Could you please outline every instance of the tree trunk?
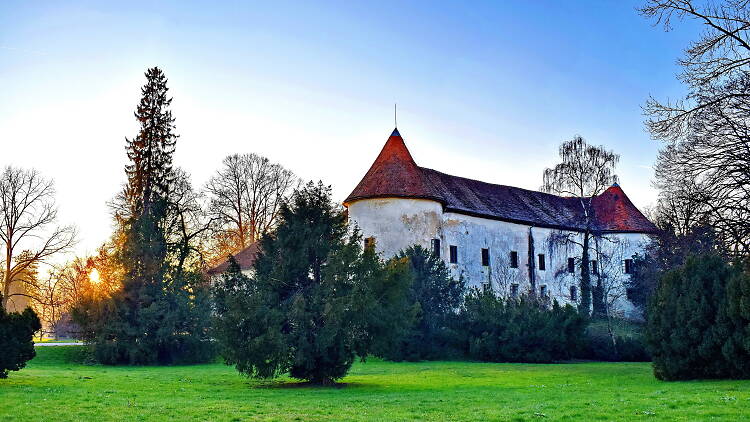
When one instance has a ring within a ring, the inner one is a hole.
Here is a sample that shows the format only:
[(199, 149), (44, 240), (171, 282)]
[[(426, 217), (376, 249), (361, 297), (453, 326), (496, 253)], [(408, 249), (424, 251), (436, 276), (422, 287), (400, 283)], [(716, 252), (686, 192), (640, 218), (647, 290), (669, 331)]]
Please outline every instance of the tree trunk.
[(588, 228), (584, 233), (582, 257), (580, 271), (581, 269), (580, 290), (580, 302), (578, 306), (579, 312), (587, 316), (590, 314), (591, 306), (591, 286), (589, 268), (589, 251), (590, 233)]
[(532, 230), (530, 226), (528, 236), (528, 263), (527, 263), (530, 286), (530, 292), (531, 297), (536, 297), (536, 283), (535, 260), (535, 255), (534, 240)]

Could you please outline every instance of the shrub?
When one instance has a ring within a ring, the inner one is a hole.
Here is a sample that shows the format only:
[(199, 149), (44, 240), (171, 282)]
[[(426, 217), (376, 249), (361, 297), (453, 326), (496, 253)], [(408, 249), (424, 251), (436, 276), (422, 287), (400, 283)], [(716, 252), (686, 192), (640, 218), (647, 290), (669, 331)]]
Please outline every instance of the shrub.
[(444, 261), (419, 245), (414, 245), (400, 252), (394, 259), (407, 261), (413, 277), (408, 296), (409, 306), (417, 312), (414, 325), (408, 329), (386, 349), (378, 353), (387, 359), (397, 361), (407, 360), (412, 361), (428, 359), (436, 359), (456, 356), (458, 352), (455, 347), (454, 334), (449, 325), (450, 316), (455, 314), (462, 302), (465, 287), (464, 280), (452, 278)]
[(650, 304), (647, 325), (647, 340), (653, 359), (654, 374), (658, 379), (671, 380), (706, 378), (750, 378), (750, 278), (746, 267), (739, 265), (730, 266), (719, 257), (710, 255), (689, 258), (685, 265), (668, 272), (663, 276)]
[(0, 378), (8, 378), (8, 371), (17, 371), (25, 367), (27, 361), (31, 360), (35, 355), (33, 337), (34, 333), (41, 329), (41, 324), (36, 314), (30, 308), (26, 308), (22, 313), (8, 313), (0, 306)]
[(585, 350), (579, 357), (585, 359), (615, 362), (619, 361), (628, 362), (645, 362), (651, 360), (645, 344), (642, 338), (625, 336), (619, 335), (615, 335), (616, 348), (613, 343), (611, 335), (605, 331), (595, 330), (587, 330)]
[(524, 296), (519, 299), (504, 299), (488, 290), (471, 289), (467, 296), (461, 314), (461, 322), (466, 332), (467, 352), (470, 358), (484, 361), (503, 362), (524, 362), (543, 363), (569, 359), (580, 353), (586, 321), (572, 306), (567, 305), (562, 308), (555, 300), (550, 308), (544, 303), (532, 297)]

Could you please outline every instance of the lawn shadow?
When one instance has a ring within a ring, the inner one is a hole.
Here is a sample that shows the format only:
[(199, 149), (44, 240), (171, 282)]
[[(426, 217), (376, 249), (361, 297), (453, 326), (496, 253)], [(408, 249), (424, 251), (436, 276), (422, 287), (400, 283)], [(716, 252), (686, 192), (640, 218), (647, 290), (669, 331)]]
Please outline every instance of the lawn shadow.
[(361, 383), (345, 382), (339, 382), (327, 385), (318, 384), (305, 381), (275, 380), (268, 380), (254, 383), (250, 388), (257, 389), (276, 389), (280, 390), (293, 389), (328, 390), (352, 389), (366, 387), (377, 387), (377, 385)]

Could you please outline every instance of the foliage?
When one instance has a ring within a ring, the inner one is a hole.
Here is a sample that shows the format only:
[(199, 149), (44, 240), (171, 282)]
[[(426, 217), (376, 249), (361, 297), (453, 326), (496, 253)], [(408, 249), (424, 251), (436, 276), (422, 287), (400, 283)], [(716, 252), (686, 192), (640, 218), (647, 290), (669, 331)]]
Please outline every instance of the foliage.
[[(578, 358), (602, 361), (644, 362), (652, 360), (647, 350), (643, 333), (646, 329), (642, 325), (622, 320), (610, 321), (592, 321), (586, 329), (585, 348)], [(611, 340), (613, 336), (615, 341)]]
[(678, 62), (682, 69), (678, 77), (688, 90), (685, 96), (675, 101), (659, 102), (651, 97), (644, 107), (649, 118), (646, 124), (653, 138), (664, 141), (664, 146), (659, 154), (655, 168), (656, 184), (661, 190), (659, 204), (674, 216), (675, 226), (682, 230), (696, 223), (708, 224), (714, 229), (725, 250), (745, 256), (750, 250), (750, 196), (747, 189), (750, 184), (750, 156), (747, 152), (750, 147), (750, 123), (747, 112), (750, 106), (750, 17), (746, 1), (647, 0), (641, 10), (643, 15), (670, 31), (676, 21), (692, 20), (702, 27), (698, 37), (685, 50), (684, 56)]
[(653, 359), (654, 373), (657, 378), (667, 380), (703, 378), (750, 378), (750, 288), (750, 274), (747, 268), (737, 264), (731, 267), (715, 254), (688, 258), (684, 266), (668, 272), (663, 276), (650, 304), (647, 328), (647, 339)]
[(458, 310), (462, 302), (465, 286), (463, 279), (456, 280), (452, 277), (444, 261), (419, 245), (413, 245), (400, 252), (394, 259), (408, 261), (414, 280), (409, 290), (409, 306), (418, 313), (414, 325), (397, 341), (391, 343), (393, 347), (379, 353), (385, 357), (394, 361), (407, 360), (439, 359), (456, 355), (455, 346), (452, 341), (455, 337), (450, 322), (451, 318)]
[(650, 243), (645, 246), (644, 253), (635, 256), (633, 262), (633, 272), (626, 284), (628, 299), (646, 316), (648, 312), (648, 305), (661, 277), (668, 271), (684, 265), (688, 257), (697, 255), (710, 254), (716, 251), (718, 244), (713, 228), (701, 225), (692, 226), (681, 232), (669, 223), (657, 219), (655, 222), (660, 229), (658, 233), (652, 234)]
[(361, 251), (359, 234), (349, 233), (345, 213), (331, 201), (330, 187), (309, 183), (297, 191), (289, 204), (282, 204), (277, 228), (262, 238), (252, 277), (243, 276), (235, 262), (216, 285), (214, 294), (216, 305), (215, 335), (226, 363), (235, 366), (240, 372), (252, 377), (271, 378), (288, 372), (292, 377), (318, 384), (328, 384), (345, 376), (357, 355), (363, 357), (392, 331), (399, 332), (407, 325), (406, 293), (411, 280), (406, 261), (400, 261), (384, 267), (372, 250)]
[(503, 362), (552, 362), (573, 358), (580, 350), (587, 319), (569, 305), (562, 307), (554, 300), (551, 309), (542, 302), (525, 295), (517, 299), (505, 299), (488, 290), (471, 289), (465, 299), (461, 321), (467, 337), (467, 351), (470, 358), (484, 361)]
[(572, 139), (562, 143), (559, 149), (560, 162), (555, 167), (544, 169), (542, 191), (559, 195), (579, 197), (584, 219), (583, 224), (584, 228), (580, 241), (577, 233), (560, 232), (555, 235), (556, 243), (568, 246), (572, 244), (581, 248), (582, 254), (580, 262), (580, 297), (578, 305), (579, 312), (587, 316), (591, 310), (593, 293), (594, 315), (601, 315), (605, 314), (602, 285), (597, 284), (592, 292), (589, 268), (590, 264), (589, 255), (591, 236), (597, 234), (594, 224), (592, 203), (593, 197), (600, 194), (608, 187), (618, 181), (614, 170), (619, 160), (619, 155), (607, 150), (604, 146), (589, 145), (581, 136), (576, 136)]
[(117, 241), (113, 256), (121, 272), (121, 286), (109, 295), (89, 295), (73, 311), (74, 320), (81, 326), (83, 338), (90, 343), (95, 356), (101, 363), (154, 364), (167, 364), (205, 361), (212, 356), (212, 345), (209, 339), (210, 307), (208, 286), (201, 273), (200, 258), (190, 258), (200, 254), (193, 243), (206, 228), (196, 227), (200, 210), (186, 174), (172, 167), (172, 156), (175, 150), (174, 118), (168, 108), (173, 99), (167, 97), (166, 77), (159, 68), (151, 68), (146, 72), (147, 82), (142, 89), (142, 97), (135, 114), (141, 126), (138, 135), (126, 143), (130, 162), (126, 167), (127, 185), (114, 204), (118, 229), (114, 237)]
[(0, 306), (0, 379), (7, 378), (9, 371), (17, 371), (23, 368), (26, 364), (26, 362), (34, 358), (35, 354), (33, 339), (33, 334), (41, 329), (41, 325), (39, 320), (31, 308), (27, 308), (21, 313), (8, 313)]

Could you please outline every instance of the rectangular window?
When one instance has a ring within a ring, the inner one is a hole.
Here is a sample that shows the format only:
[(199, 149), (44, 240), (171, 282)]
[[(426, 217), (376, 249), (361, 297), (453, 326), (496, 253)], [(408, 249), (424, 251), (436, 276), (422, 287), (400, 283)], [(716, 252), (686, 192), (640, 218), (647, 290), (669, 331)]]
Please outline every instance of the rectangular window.
[(489, 266), (490, 262), (489, 249), (485, 248), (482, 248), (481, 253), (482, 266)]
[(450, 257), (450, 263), (452, 264), (456, 264), (457, 262), (457, 246), (453, 245), (452, 244), (449, 248)]
[(597, 275), (599, 274), (598, 263), (596, 260), (592, 260), (591, 263), (591, 270), (592, 274)]
[(519, 289), (519, 285), (514, 283), (515, 284), (511, 284), (510, 289), (510, 295), (512, 298), (516, 298), (518, 297)]
[(367, 249), (371, 248), (375, 246), (375, 238), (373, 237), (368, 237), (364, 239), (364, 248)]
[(538, 257), (538, 266), (539, 270), (543, 271), (546, 270), (545, 254), (539, 254)]
[(440, 239), (432, 239), (431, 242), (432, 253), (437, 257), (439, 258), (441, 256), (440, 251), (441, 253), (440, 243)]
[(574, 302), (578, 301), (577, 300), (577, 287), (575, 286), (570, 286), (570, 300)]
[(517, 251), (511, 251), (510, 254), (510, 267), (513, 268), (518, 268), (518, 255)]
[(568, 258), (568, 267), (567, 269), (568, 273), (574, 273), (575, 271), (575, 258)]
[(542, 285), (541, 287), (540, 285), (540, 297), (545, 298), (547, 297), (547, 287), (546, 285)]
[(624, 260), (625, 272), (627, 274), (632, 274), (633, 272), (633, 260), (631, 259), (626, 259)]

